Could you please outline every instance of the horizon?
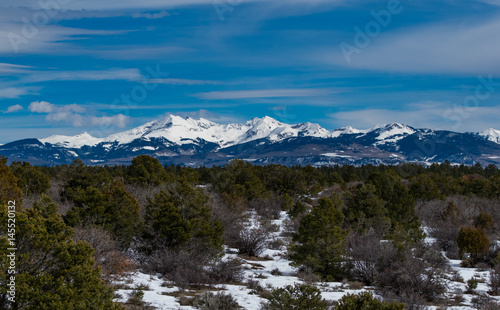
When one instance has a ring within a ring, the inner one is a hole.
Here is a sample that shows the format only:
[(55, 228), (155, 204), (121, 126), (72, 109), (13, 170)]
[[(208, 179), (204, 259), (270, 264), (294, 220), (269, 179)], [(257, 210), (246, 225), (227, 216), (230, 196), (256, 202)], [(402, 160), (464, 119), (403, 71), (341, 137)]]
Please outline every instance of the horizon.
[(51, 6), (32, 0), (16, 1), (8, 0), (0, 3), (2, 28), (0, 32), (0, 145), (26, 138), (43, 138), (55, 135), (73, 136), (84, 132), (103, 137), (135, 128), (150, 121), (161, 119), (167, 112), (184, 117), (204, 118), (217, 123), (242, 123), (252, 118), (268, 116), (286, 124), (315, 123), (330, 131), (347, 126), (365, 130), (380, 124), (400, 123), (416, 128), (462, 132), (482, 132), (489, 129), (499, 129), (500, 101), (500, 60), (495, 52), (500, 46), (500, 2), (492, 0), (484, 0), (438, 3), (416, 3), (402, 0), (370, 1), (272, 1), (180, 0), (107, 3), (96, 1), (53, 1)]
[[(251, 121), (256, 119), (261, 120), (267, 117), (286, 125), (290, 125), (294, 126), (308, 123), (317, 124), (331, 133), (338, 130), (347, 129), (351, 128), (358, 131), (366, 133), (374, 130), (392, 125), (400, 125), (408, 127), (415, 129), (427, 130), (428, 129), (436, 131), (439, 131), (439, 129), (428, 128), (424, 128), (416, 127), (401, 123), (396, 122), (383, 124), (378, 124), (369, 128), (355, 128), (351, 126), (347, 126), (336, 128), (332, 130), (324, 128), (321, 124), (309, 122), (295, 123), (287, 123), (281, 122), (274, 118), (269, 116), (258, 117), (254, 117), (250, 119), (246, 120), (242, 122), (224, 123), (220, 123), (201, 117), (183, 116), (169, 113), (163, 117), (148, 122), (140, 125), (134, 128), (132, 128), (119, 132), (114, 133), (107, 136), (101, 136), (93, 135), (87, 131), (83, 131), (79, 133), (72, 135), (56, 134), (49, 136), (39, 138), (35, 137), (26, 137), (19, 140), (30, 139), (39, 139), (41, 140), (58, 136), (65, 137), (73, 137), (77, 136), (88, 135), (93, 138), (102, 139), (108, 138), (110, 136), (138, 128), (152, 122), (160, 122), (166, 120), (170, 116), (180, 117), (185, 120), (190, 119), (197, 121), (206, 120), (211, 122), (217, 125), (243, 125)], [(473, 133), (483, 133), (487, 132), (491, 130), (500, 131), (494, 128), (489, 128), (481, 132), (470, 132)], [(16, 141), (10, 141), (6, 143), (15, 142)], [(4, 145), (5, 143), (0, 143), (0, 145)]]

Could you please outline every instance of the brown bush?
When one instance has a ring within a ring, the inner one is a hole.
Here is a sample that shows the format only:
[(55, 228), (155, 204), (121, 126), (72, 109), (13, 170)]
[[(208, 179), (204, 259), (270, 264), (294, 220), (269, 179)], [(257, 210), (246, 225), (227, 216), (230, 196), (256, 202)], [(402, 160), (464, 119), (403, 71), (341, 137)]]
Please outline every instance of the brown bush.
[(136, 267), (131, 259), (126, 255), (121, 252), (118, 242), (113, 238), (109, 232), (100, 227), (94, 226), (87, 226), (83, 227), (76, 227), (74, 230), (74, 240), (82, 240), (87, 242), (94, 248), (95, 252), (94, 257), (97, 264), (102, 267), (102, 271), (105, 278), (109, 280), (111, 277), (123, 275), (126, 272), (130, 272)]

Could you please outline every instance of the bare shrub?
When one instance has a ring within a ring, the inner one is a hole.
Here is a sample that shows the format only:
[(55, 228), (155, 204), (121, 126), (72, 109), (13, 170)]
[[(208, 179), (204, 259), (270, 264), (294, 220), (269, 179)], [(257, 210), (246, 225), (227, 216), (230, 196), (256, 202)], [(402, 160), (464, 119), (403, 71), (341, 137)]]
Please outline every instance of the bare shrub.
[(459, 227), (449, 228), (442, 228), (436, 228), (432, 229), (431, 236), (436, 238), (437, 244), (446, 254), (448, 258), (453, 259), (459, 259), (459, 249), (456, 241), (459, 231)]
[(197, 301), (196, 303), (200, 310), (231, 310), (240, 308), (238, 304), (232, 295), (219, 292), (215, 294), (211, 292), (207, 292), (202, 295)]
[(314, 273), (312, 269), (313, 268), (307, 267), (302, 267), (297, 274), (297, 277), (303, 281), (307, 283), (312, 283), (319, 282), (321, 281), (321, 277)]
[(241, 261), (237, 259), (228, 259), (226, 260), (215, 260), (209, 264), (207, 271), (208, 275), (214, 282), (219, 283), (240, 283), (243, 279), (243, 273), (241, 265)]
[(173, 249), (165, 248), (155, 251), (144, 264), (145, 271), (153, 273), (160, 273), (168, 279), (172, 281), (178, 286), (184, 288), (208, 284), (213, 282), (208, 275), (204, 267), (213, 259), (214, 254), (194, 244), (189, 244), (183, 248), (174, 250)]
[(375, 280), (377, 272), (377, 264), (381, 249), (380, 238), (375, 232), (374, 230), (369, 230), (366, 234), (360, 235), (355, 232), (351, 232), (348, 238), (348, 256), (350, 257), (348, 269), (353, 279), (361, 281), (370, 286)]
[(414, 253), (410, 250), (406, 251), (402, 256), (394, 247), (388, 246), (383, 246), (382, 253), (378, 273), (376, 277), (376, 285), (385, 295), (396, 300), (406, 303), (408, 308), (411, 309), (422, 304), (422, 301), (433, 301), (446, 291), (444, 283), (440, 278), (441, 270), (425, 261), (420, 257), (414, 257)]
[(258, 215), (266, 219), (280, 219), (280, 213), (282, 210), (282, 198), (276, 195), (272, 195), (268, 198), (258, 198), (251, 200), (248, 204), (248, 208), (253, 209), (257, 212)]
[(132, 271), (134, 267), (133, 261), (126, 255), (120, 251), (119, 243), (112, 237), (111, 233), (100, 227), (89, 225), (91, 226), (79, 227), (74, 228), (74, 239), (88, 242), (95, 250), (94, 256), (97, 264), (102, 267), (102, 271), (106, 279), (115, 276), (119, 276), (126, 272)]
[(267, 238), (266, 234), (262, 230), (254, 228), (245, 228), (240, 231), (238, 236), (228, 244), (231, 247), (233, 247), (239, 250), (239, 254), (245, 254), (249, 256), (254, 257), (258, 256), (262, 253), (266, 246), (266, 242)]
[(490, 278), (489, 282), (490, 288), (489, 294), (492, 295), (496, 296), (500, 295), (500, 265), (497, 265), (490, 273)]
[(58, 212), (62, 215), (64, 215), (70, 210), (74, 207), (74, 203), (72, 201), (67, 199), (63, 197), (62, 192), (63, 194), (63, 182), (65, 181), (57, 180), (51, 180), (50, 183), (51, 186), (48, 191), (48, 195), (51, 199), (52, 201), (58, 205)]
[(273, 240), (267, 242), (267, 247), (268, 245), (269, 249), (276, 250), (281, 250), (286, 244), (282, 239), (278, 238), (271, 239)]
[(473, 307), (476, 309), (487, 310), (499, 310), (500, 308), (500, 304), (498, 303), (493, 299), (487, 296), (481, 295), (478, 296), (473, 298), (472, 298), (471, 302)]

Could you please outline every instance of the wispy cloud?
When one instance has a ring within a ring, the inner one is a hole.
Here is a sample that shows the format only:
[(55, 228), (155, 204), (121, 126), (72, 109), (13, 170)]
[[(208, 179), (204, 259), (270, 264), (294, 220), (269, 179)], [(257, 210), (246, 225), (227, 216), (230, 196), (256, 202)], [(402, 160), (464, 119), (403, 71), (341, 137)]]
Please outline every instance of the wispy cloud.
[[(134, 9), (149, 8), (153, 9), (182, 7), (196, 5), (213, 5), (213, 0), (171, 0), (167, 1), (163, 0), (144, 0), (140, 1), (134, 0), (110, 1), (92, 0), (73, 0), (65, 4), (65, 9), (82, 10), (113, 10)], [(38, 4), (38, 1), (32, 0), (4, 0), (0, 3), (0, 7), (13, 7), (26, 6), (36, 8)], [(320, 4), (331, 3), (332, 0), (275, 0), (275, 2), (293, 5), (302, 4), (318, 5)], [(268, 0), (244, 0), (248, 3), (264, 3)], [(342, 2), (340, 1), (333, 1), (334, 2)]]
[(86, 36), (101, 36), (122, 34), (128, 31), (124, 30), (95, 30), (66, 27), (54, 24), (35, 26), (28, 28), (20, 20), (28, 20), (34, 16), (33, 14), (25, 16), (16, 21), (0, 21), (0, 54), (14, 55), (15, 54), (42, 54), (61, 55), (81, 54), (81, 50), (75, 44), (76, 40), (80, 40)]
[(2, 112), (6, 114), (9, 113), (13, 113), (19, 111), (23, 109), (23, 106), (22, 106), (18, 104), (10, 106), (9, 106), (6, 111)]
[(154, 13), (146, 12), (140, 12), (132, 13), (132, 17), (135, 18), (157, 19), (158, 19), (172, 15), (167, 11), (161, 11), (159, 12)]
[(162, 84), (177, 85), (214, 85), (221, 84), (220, 82), (208, 80), (201, 80), (181, 79), (171, 78), (167, 78), (165, 79), (152, 79), (147, 82), (152, 83)]
[(500, 74), (500, 59), (497, 54), (500, 49), (500, 20), (497, 16), (491, 19), (472, 22), (466, 21), (434, 24), (402, 29), (391, 33), (385, 33), (371, 42), (369, 46), (363, 49), (359, 55), (353, 54), (351, 64), (347, 63), (338, 46), (318, 57), (331, 64), (363, 69), (398, 72), (445, 74)]
[(164, 46), (143, 46), (143, 47), (135, 45), (127, 46), (118, 45), (114, 46), (102, 46), (95, 49), (82, 51), (82, 53), (106, 59), (119, 60), (149, 59), (164, 59), (167, 55), (190, 52), (193, 51), (189, 48), (168, 45)]
[(173, 114), (185, 117), (190, 117), (196, 119), (202, 118), (218, 123), (236, 123), (244, 121), (242, 118), (236, 116), (232, 113), (227, 114), (215, 113), (205, 109), (201, 109), (194, 111), (177, 111)]
[(37, 101), (31, 103), (28, 108), (31, 112), (46, 114), (46, 120), (52, 123), (64, 123), (69, 124), (74, 127), (114, 126), (120, 128), (125, 128), (130, 121), (130, 117), (122, 114), (119, 114), (111, 116), (101, 116), (89, 115), (87, 109), (79, 105), (75, 104), (60, 106), (44, 101)]
[(308, 97), (323, 96), (328, 95), (332, 93), (339, 92), (331, 89), (317, 88), (310, 88), (308, 89), (272, 89), (250, 90), (228, 91), (218, 91), (199, 93), (191, 95), (200, 99), (214, 100), (229, 99), (240, 99), (263, 98), (293, 97)]
[(16, 99), (22, 96), (32, 94), (34, 93), (34, 89), (29, 87), (7, 87), (5, 88), (1, 88), (0, 91), (0, 100), (3, 99)]
[(34, 67), (15, 64), (5, 63), (0, 63), (0, 76), (3, 75), (8, 75), (22, 73), (28, 73)]
[(95, 81), (114, 80), (137, 81), (143, 81), (143, 76), (139, 69), (133, 68), (135, 69), (116, 69), (84, 71), (34, 71), (22, 79), (22, 81), (28, 83), (52, 81)]
[(498, 128), (498, 115), (500, 115), (500, 106), (483, 106), (471, 109), (457, 109), (457, 105), (449, 102), (438, 102), (428, 101), (424, 102), (404, 105), (401, 110), (389, 109), (367, 109), (333, 113), (328, 115), (330, 120), (336, 127), (347, 126), (351, 126), (363, 129), (373, 127), (377, 125), (395, 122), (402, 123), (419, 128), (427, 128), (457, 131), (480, 131), (489, 128)]

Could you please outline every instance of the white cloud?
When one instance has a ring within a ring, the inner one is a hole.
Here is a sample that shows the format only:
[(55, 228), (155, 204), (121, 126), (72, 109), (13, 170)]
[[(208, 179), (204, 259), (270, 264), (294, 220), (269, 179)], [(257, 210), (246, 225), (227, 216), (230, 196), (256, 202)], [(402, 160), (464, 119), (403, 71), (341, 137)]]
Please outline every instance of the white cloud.
[(43, 25), (28, 27), (21, 22), (21, 18), (31, 18), (35, 15), (21, 15), (19, 20), (13, 21), (0, 21), (0, 54), (46, 54), (57, 55), (62, 54), (66, 55), (71, 54), (81, 55), (81, 51), (73, 42), (78, 39), (82, 39), (82, 36), (98, 36), (120, 34), (127, 31), (116, 31), (94, 30), (65, 27), (53, 24)]
[[(347, 62), (338, 45), (334, 47), (330, 51), (321, 54), (319, 58), (331, 64), (364, 69), (399, 72), (445, 74), (500, 74), (500, 59), (497, 54), (500, 49), (500, 20), (498, 16), (492, 19), (477, 21), (473, 23), (466, 21), (428, 25), (404, 29), (392, 32), (383, 33), (373, 38), (367, 46), (359, 49), (360, 53), (351, 55), (351, 63)], [(354, 31), (353, 39), (344, 42), (354, 46)]]
[(114, 126), (120, 128), (124, 128), (130, 122), (130, 117), (122, 114), (119, 114), (111, 116), (97, 116), (89, 114), (86, 108), (76, 104), (64, 105), (60, 106), (44, 101), (37, 101), (31, 103), (28, 108), (31, 112), (47, 114), (45, 119), (49, 122), (54, 123), (64, 123), (69, 124), (74, 127), (84, 127), (107, 126), (107, 127)]
[(5, 112), (3, 113), (13, 113), (19, 111), (23, 109), (23, 106), (22, 106), (18, 104), (10, 106), (9, 106)]
[(28, 95), (32, 93), (32, 89), (27, 87), (8, 87), (4, 88), (0, 88), (0, 99), (14, 99), (19, 98), (19, 97), (24, 95)]
[(0, 76), (4, 75), (8, 76), (15, 73), (25, 73), (30, 72), (30, 69), (34, 67), (20, 65), (7, 63), (0, 63)]
[(463, 132), (471, 131), (478, 132), (490, 128), (495, 128), (499, 129), (498, 118), (500, 114), (500, 106), (490, 106), (468, 107), (448, 102), (435, 102), (429, 101), (402, 106), (403, 110), (381, 109), (368, 109), (335, 113), (327, 115), (336, 127), (351, 126), (361, 129), (371, 128), (377, 125), (391, 123), (395, 122), (402, 123), (418, 128), (426, 128), (448, 130)]
[(262, 98), (296, 97), (305, 97), (324, 96), (336, 92), (336, 91), (330, 89), (318, 88), (313, 88), (309, 89), (273, 89), (251, 90), (229, 91), (215, 91), (195, 94), (192, 96), (202, 99), (212, 100), (227, 99), (239, 99)]
[(160, 12), (155, 13), (141, 12), (133, 13), (132, 16), (134, 18), (138, 18), (155, 19), (159, 19), (165, 17), (170, 16), (170, 13), (167, 11), (162, 11)]
[[(71, 1), (65, 1), (64, 9), (77, 10), (111, 10), (134, 9), (151, 9), (170, 8), (197, 5), (208, 5), (213, 6), (215, 0), (143, 0), (139, 1), (135, 0), (110, 1), (94, 0), (73, 0)], [(39, 0), (4, 0), (0, 3), (0, 7), (20, 7), (25, 6), (35, 8), (39, 7)], [(305, 4), (315, 5), (332, 3), (333, 2), (340, 2), (342, 1), (326, 0), (275, 0), (272, 2), (289, 3), (290, 5)], [(244, 0), (248, 3), (264, 3), (269, 2), (269, 0)], [(229, 3), (240, 3), (237, 1), (229, 1)], [(227, 2), (221, 2), (222, 5)]]
[(168, 78), (164, 79), (152, 79), (147, 82), (150, 83), (167, 84), (172, 85), (213, 85), (220, 84), (220, 82), (207, 80), (197, 80), (183, 79)]
[(56, 107), (55, 105), (48, 102), (42, 101), (37, 101), (31, 103), (28, 108), (31, 112), (42, 113), (50, 113), (56, 109)]
[(198, 109), (200, 110), (186, 112), (182, 111), (178, 111), (174, 113), (167, 113), (167, 115), (170, 114), (178, 115), (184, 117), (190, 117), (196, 119), (204, 118), (213, 122), (220, 123), (239, 123), (245, 120), (241, 117), (237, 117), (232, 113), (228, 114), (224, 114), (214, 113), (206, 109)]
[(130, 117), (122, 114), (117, 114), (119, 115), (109, 116), (103, 116), (99, 117), (93, 116), (90, 119), (90, 124), (93, 126), (115, 126), (119, 128), (124, 128), (129, 123), (130, 119)]
[(57, 81), (71, 81), (75, 80), (84, 81), (93, 81), (116, 80), (134, 81), (138, 82), (143, 80), (143, 76), (139, 69), (110, 69), (108, 70), (80, 71), (39, 71), (33, 72), (29, 75), (23, 78), (23, 82), (34, 82)]
[(164, 59), (168, 55), (176, 53), (186, 53), (191, 51), (193, 49), (176, 46), (143, 46), (143, 47), (135, 45), (117, 45), (115, 46), (110, 46), (100, 47), (100, 49), (82, 51), (82, 53), (96, 56), (102, 58), (107, 59), (118, 60), (141, 59)]

